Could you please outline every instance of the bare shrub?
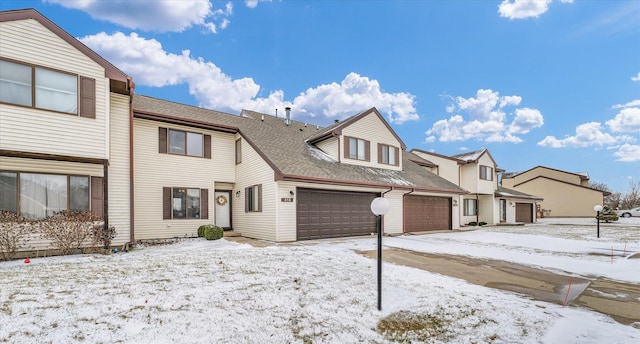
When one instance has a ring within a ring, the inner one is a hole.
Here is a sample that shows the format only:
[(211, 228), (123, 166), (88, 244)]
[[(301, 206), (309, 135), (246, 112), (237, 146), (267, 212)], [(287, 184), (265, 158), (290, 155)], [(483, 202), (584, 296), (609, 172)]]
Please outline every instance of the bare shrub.
[(28, 236), (34, 227), (31, 222), (26, 220), (20, 216), (13, 212), (2, 210), (0, 213), (0, 257), (3, 260), (8, 260), (12, 259), (17, 251), (25, 247), (28, 240)]
[(71, 254), (84, 245), (95, 245), (99, 240), (95, 237), (101, 233), (99, 227), (104, 227), (101, 218), (92, 212), (84, 211), (65, 210), (54, 213), (52, 216), (41, 222), (41, 235), (46, 239), (51, 240), (54, 247), (60, 250), (66, 255)]

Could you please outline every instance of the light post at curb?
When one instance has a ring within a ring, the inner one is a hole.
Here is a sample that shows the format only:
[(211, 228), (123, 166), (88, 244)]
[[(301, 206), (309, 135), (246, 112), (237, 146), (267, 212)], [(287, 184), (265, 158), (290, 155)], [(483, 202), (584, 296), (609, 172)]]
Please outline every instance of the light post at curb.
[(376, 215), (377, 229), (377, 279), (378, 299), (377, 297), (378, 310), (381, 310), (381, 289), (382, 279), (381, 275), (382, 265), (382, 216), (388, 212), (389, 208), (389, 203), (387, 199), (380, 197), (376, 197), (371, 203), (370, 207), (372, 212)]
[(594, 205), (594, 211), (596, 211), (597, 215), (597, 238), (599, 238), (600, 228), (600, 211), (604, 208), (600, 205), (596, 205), (595, 207)]

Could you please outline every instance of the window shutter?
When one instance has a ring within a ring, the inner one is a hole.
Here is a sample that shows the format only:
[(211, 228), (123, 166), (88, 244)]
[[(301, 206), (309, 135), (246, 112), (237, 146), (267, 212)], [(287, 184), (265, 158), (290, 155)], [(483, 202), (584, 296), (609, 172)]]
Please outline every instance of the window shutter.
[(211, 159), (211, 136), (209, 135), (204, 135), (204, 158)]
[(350, 137), (346, 136), (344, 136), (344, 158), (349, 158), (350, 156)]
[(370, 141), (365, 141), (365, 161), (370, 161)]
[(169, 187), (163, 187), (163, 219), (171, 219), (172, 217), (172, 189)]
[(399, 151), (400, 153), (399, 148), (395, 147), (392, 148), (395, 150), (395, 165), (398, 166), (400, 165), (400, 160), (402, 157), (401, 158)]
[(262, 186), (261, 184), (257, 186), (258, 198), (258, 207), (257, 211), (260, 212), (262, 211)]
[(245, 212), (248, 212), (249, 210), (249, 189), (248, 187), (244, 189), (245, 207)]
[(208, 219), (208, 189), (201, 189), (200, 192), (200, 204), (201, 210), (200, 208), (201, 219)]
[(164, 128), (160, 127), (159, 130), (159, 153), (164, 154), (168, 153), (167, 152), (167, 137), (168, 133), (167, 132), (167, 128)]
[(377, 145), (378, 162), (378, 164), (382, 163), (382, 151), (383, 145), (379, 143)]
[(96, 118), (96, 104), (95, 79), (86, 77), (80, 76), (80, 109), (79, 114), (81, 117), (92, 118)]
[(102, 218), (104, 215), (104, 177), (91, 177), (91, 211), (95, 214)]

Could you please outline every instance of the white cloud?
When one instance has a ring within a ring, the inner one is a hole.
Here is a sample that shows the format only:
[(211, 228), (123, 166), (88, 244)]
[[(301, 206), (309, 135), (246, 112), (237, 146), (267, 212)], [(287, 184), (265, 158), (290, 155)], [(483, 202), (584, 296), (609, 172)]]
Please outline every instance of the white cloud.
[(271, 2), (271, 0), (245, 0), (245, 4), (247, 7), (252, 9), (257, 7), (259, 2)]
[(623, 144), (613, 155), (617, 157), (617, 161), (626, 162), (635, 162), (640, 161), (640, 145)]
[(324, 124), (335, 118), (342, 119), (374, 106), (392, 122), (399, 123), (419, 119), (415, 106), (414, 95), (405, 92), (395, 93), (384, 92), (377, 81), (351, 72), (339, 83), (332, 83), (310, 88), (296, 97), (293, 101), (286, 101), (283, 90), (272, 91), (266, 98), (257, 98), (261, 87), (250, 77), (235, 79), (225, 73), (213, 63), (199, 58), (191, 57), (189, 49), (177, 54), (166, 52), (158, 40), (142, 38), (135, 33), (128, 35), (121, 33), (112, 34), (101, 33), (80, 39), (86, 44), (131, 76), (138, 85), (157, 87), (172, 85), (187, 84), (190, 92), (202, 107), (237, 113), (243, 108), (272, 114), (276, 108), (293, 107), (292, 115), (296, 120), (314, 119), (313, 123)]
[(640, 99), (639, 99), (623, 104), (617, 104), (611, 107), (614, 109), (628, 107), (636, 107), (640, 106)]
[(611, 134), (604, 132), (601, 124), (597, 122), (590, 122), (578, 126), (576, 129), (576, 134), (573, 136), (568, 136), (562, 139), (558, 139), (553, 136), (547, 136), (537, 144), (541, 146), (553, 148), (576, 147), (605, 146), (617, 144), (625, 142), (635, 141), (634, 137), (626, 136), (612, 136)]
[(632, 107), (622, 109), (613, 119), (606, 121), (607, 126), (609, 126), (610, 130), (614, 132), (629, 133), (633, 133), (635, 132), (640, 133), (640, 108)]
[(640, 81), (640, 72), (638, 72), (638, 74), (636, 76), (632, 77), (631, 78), (632, 81)]
[(228, 17), (234, 12), (231, 2), (227, 3), (224, 8), (212, 11), (213, 6), (210, 0), (156, 0), (152, 1), (144, 0), (114, 0), (110, 1), (92, 0), (45, 0), (48, 2), (55, 3), (67, 8), (71, 8), (81, 10), (87, 13), (92, 17), (96, 19), (108, 21), (127, 28), (161, 32), (180, 32), (195, 26), (201, 26), (214, 33), (220, 28), (222, 29), (228, 25)]
[(468, 121), (459, 113), (452, 116), (448, 119), (443, 119), (434, 123), (431, 129), (426, 131), (427, 141), (432, 142), (438, 139), (443, 142), (462, 141), (472, 139), (490, 142), (507, 142), (518, 143), (523, 141), (517, 134), (526, 134), (532, 129), (544, 125), (543, 115), (537, 109), (525, 108), (515, 108), (513, 119), (509, 123), (509, 117), (504, 108), (517, 106), (523, 101), (521, 96), (500, 96), (498, 92), (488, 89), (478, 89), (475, 98), (453, 97), (446, 96), (455, 102), (446, 106), (446, 113), (452, 113), (458, 111), (468, 114)]
[[(499, 6), (498, 11), (501, 17), (505, 17), (511, 19), (519, 19), (536, 18), (548, 11), (549, 5), (554, 0), (503, 0)], [(561, 3), (572, 3), (574, 0), (560, 0)]]

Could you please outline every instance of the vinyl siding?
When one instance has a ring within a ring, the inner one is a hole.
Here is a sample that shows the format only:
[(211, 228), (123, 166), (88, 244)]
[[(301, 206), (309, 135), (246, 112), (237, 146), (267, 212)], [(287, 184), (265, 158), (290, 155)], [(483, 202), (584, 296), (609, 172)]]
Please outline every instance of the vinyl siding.
[(414, 151), (414, 153), (420, 157), (430, 161), (438, 165), (438, 175), (443, 178), (457, 185), (461, 184), (460, 183), (459, 172), (459, 166), (456, 161), (428, 154), (422, 152)]
[(108, 211), (109, 223), (115, 227), (117, 235), (112, 242), (113, 245), (121, 245), (130, 241), (130, 156), (129, 133), (129, 97), (117, 94), (111, 94), (110, 111), (110, 155), (108, 171), (108, 195), (109, 207)]
[(403, 209), (404, 205), (403, 196), (408, 192), (404, 191), (393, 191), (386, 193), (383, 197), (387, 199), (389, 202), (390, 207), (388, 213), (383, 217), (384, 225), (384, 234), (400, 234), (404, 232), (403, 225)]
[[(288, 242), (297, 240), (297, 185), (301, 185), (299, 183), (283, 182), (278, 182), (278, 193), (275, 201), (277, 205), (277, 236), (276, 240), (280, 242)], [(282, 202), (281, 198), (293, 198), (293, 202)], [(290, 195), (290, 191), (294, 191), (294, 195)]]
[[(134, 170), (135, 240), (193, 236), (197, 235), (197, 228), (203, 224), (213, 224), (215, 213), (214, 190), (217, 182), (231, 183), (235, 182), (234, 168), (235, 164), (235, 135), (210, 131), (140, 119), (134, 119)], [(178, 187), (208, 189), (208, 219), (185, 219), (163, 220), (163, 187)], [(163, 127), (211, 135), (212, 153), (212, 159), (158, 153), (159, 127)], [(234, 226), (236, 220), (234, 215)]]
[(537, 195), (545, 200), (540, 202), (540, 209), (551, 210), (550, 217), (595, 217), (594, 205), (603, 204), (603, 197), (602, 192), (588, 189), (579, 186), (555, 181), (544, 178), (538, 178), (517, 186), (517, 190), (525, 193)]
[[(374, 112), (349, 125), (343, 129), (341, 139), (341, 145), (340, 156), (344, 158), (344, 144), (345, 136), (362, 139), (370, 141), (370, 161), (365, 161), (354, 159), (342, 158), (340, 162), (348, 164), (359, 165), (397, 170), (402, 170), (402, 161), (401, 157), (402, 151), (400, 143), (393, 134)], [(396, 147), (399, 149), (397, 158), (400, 162), (399, 166), (383, 164), (378, 164), (378, 152), (377, 145), (378, 143)]]
[[(274, 241), (278, 240), (276, 220), (278, 189), (277, 183), (274, 180), (274, 172), (271, 168), (253, 148), (250, 144), (243, 144), (242, 151), (242, 162), (236, 166), (235, 170), (237, 183), (233, 192), (240, 191), (239, 197), (235, 198), (232, 206), (234, 226), (234, 231), (240, 232), (242, 236), (259, 239)], [(245, 188), (250, 186), (262, 184), (262, 212), (245, 212), (245, 199), (246, 195)]]
[(337, 161), (341, 160), (339, 156), (338, 157), (339, 149), (339, 139), (336, 137), (332, 137), (316, 144), (317, 147), (325, 153), (332, 157), (333, 158)]
[(95, 158), (108, 158), (107, 151), (107, 105), (108, 80), (104, 77), (105, 72), (102, 67), (34, 20), (22, 20), (0, 23), (0, 57), (51, 68), (96, 79), (96, 119), (79, 117), (79, 116), (4, 104), (0, 104), (0, 149)]
[(519, 184), (525, 182), (534, 178), (538, 176), (545, 176), (549, 178), (560, 180), (565, 182), (574, 184), (578, 185), (582, 185), (580, 177), (576, 175), (560, 171), (557, 171), (541, 167), (539, 167), (530, 171), (517, 175), (514, 179), (514, 184)]

